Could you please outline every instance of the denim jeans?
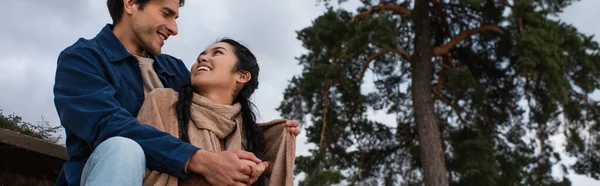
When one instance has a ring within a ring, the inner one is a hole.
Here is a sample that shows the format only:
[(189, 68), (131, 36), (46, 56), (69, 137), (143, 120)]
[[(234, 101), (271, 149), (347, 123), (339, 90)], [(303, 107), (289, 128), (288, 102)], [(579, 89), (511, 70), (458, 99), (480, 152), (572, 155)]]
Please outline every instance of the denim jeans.
[(142, 185), (143, 179), (145, 172), (145, 156), (143, 150), (138, 143), (130, 139), (122, 137), (112, 137), (101, 143), (94, 151), (86, 163), (82, 173), (81, 186), (88, 186), (106, 185), (115, 186), (127, 186)]

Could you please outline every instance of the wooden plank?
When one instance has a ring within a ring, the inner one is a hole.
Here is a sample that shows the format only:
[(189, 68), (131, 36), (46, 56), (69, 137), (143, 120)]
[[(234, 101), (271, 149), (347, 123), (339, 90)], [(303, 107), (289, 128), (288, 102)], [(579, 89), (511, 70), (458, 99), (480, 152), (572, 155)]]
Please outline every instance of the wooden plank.
[(20, 134), (16, 132), (5, 129), (0, 129), (0, 142), (8, 145), (20, 148), (39, 153), (57, 158), (64, 160), (68, 160), (68, 155), (65, 147), (38, 139), (28, 136)]
[[(0, 185), (36, 185), (29, 182), (35, 180), (50, 180), (50, 182), (54, 182), (58, 177), (62, 167), (66, 160), (40, 153), (17, 147), (3, 143), (0, 143)], [(18, 175), (30, 181), (27, 183), (21, 183), (12, 176)]]

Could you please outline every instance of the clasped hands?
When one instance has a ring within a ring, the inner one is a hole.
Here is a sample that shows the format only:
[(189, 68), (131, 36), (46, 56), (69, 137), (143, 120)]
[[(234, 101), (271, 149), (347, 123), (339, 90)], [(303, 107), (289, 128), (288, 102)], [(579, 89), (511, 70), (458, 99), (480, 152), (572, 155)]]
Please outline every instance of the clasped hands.
[[(191, 156), (187, 169), (189, 171), (203, 175), (210, 184), (216, 186), (247, 186), (252, 184), (257, 181), (259, 176), (269, 167), (269, 162), (264, 162), (249, 152), (241, 150), (233, 150), (218, 152), (211, 152), (200, 150)], [(295, 120), (289, 120), (284, 123), (292, 135), (296, 136), (301, 132), (298, 128), (299, 122)]]

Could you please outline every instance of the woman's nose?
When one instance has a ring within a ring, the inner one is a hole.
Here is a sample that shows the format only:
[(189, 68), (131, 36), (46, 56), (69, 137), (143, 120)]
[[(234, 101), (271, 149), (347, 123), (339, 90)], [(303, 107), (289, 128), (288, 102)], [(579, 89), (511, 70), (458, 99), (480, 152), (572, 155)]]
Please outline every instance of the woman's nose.
[(203, 55), (199, 57), (198, 63), (207, 62), (207, 56), (205, 55)]

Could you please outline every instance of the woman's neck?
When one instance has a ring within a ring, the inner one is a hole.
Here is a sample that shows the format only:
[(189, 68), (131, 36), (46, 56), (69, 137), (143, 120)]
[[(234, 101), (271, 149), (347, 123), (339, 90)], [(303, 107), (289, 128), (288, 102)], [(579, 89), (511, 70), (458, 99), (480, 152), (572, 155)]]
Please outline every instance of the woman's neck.
[(212, 103), (217, 104), (228, 105), (232, 105), (233, 103), (233, 97), (232, 93), (224, 91), (197, 91), (199, 94), (209, 99)]

